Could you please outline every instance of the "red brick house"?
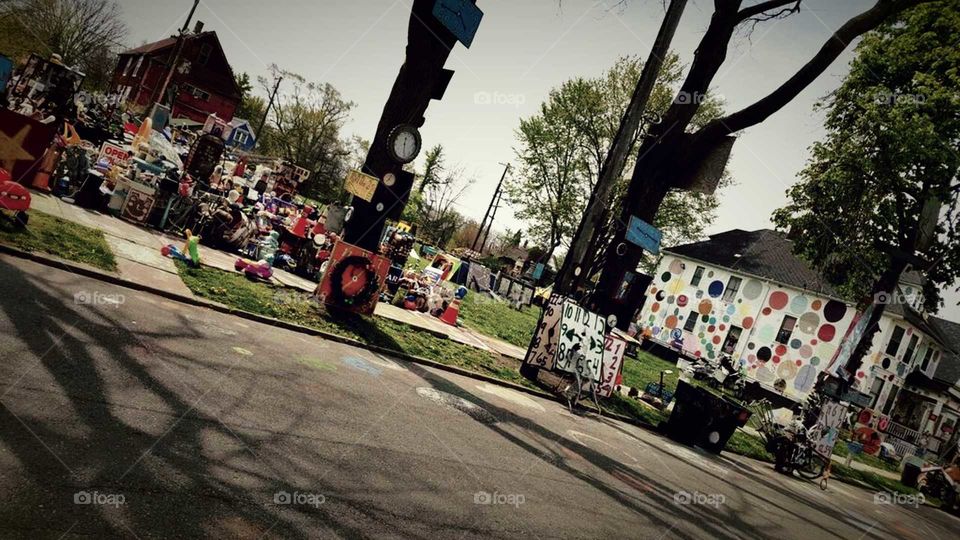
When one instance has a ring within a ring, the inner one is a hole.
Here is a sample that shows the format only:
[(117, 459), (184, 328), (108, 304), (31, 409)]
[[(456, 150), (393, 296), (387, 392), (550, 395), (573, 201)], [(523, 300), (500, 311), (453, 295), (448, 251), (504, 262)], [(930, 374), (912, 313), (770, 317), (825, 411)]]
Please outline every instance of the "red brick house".
[[(174, 92), (176, 97), (171, 114), (171, 118), (186, 118), (203, 123), (211, 112), (228, 122), (232, 120), (235, 111), (241, 100), (241, 92), (236, 83), (233, 71), (214, 31), (184, 34), (183, 47), (179, 62), (168, 87), (168, 92)], [(177, 37), (172, 37), (120, 53), (111, 86), (112, 90), (123, 95), (123, 99), (136, 109), (145, 111), (158, 99), (157, 95), (169, 70), (169, 65), (177, 47)]]

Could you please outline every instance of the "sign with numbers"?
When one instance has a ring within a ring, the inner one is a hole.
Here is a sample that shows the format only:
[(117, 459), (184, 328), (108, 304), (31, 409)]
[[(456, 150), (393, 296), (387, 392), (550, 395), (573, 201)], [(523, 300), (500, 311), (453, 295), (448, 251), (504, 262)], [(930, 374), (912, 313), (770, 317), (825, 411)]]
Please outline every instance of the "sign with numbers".
[[(578, 371), (582, 377), (599, 382), (603, 357), (606, 328), (606, 322), (604, 318), (583, 308), (575, 303), (568, 300), (563, 305), (563, 312), (561, 316), (559, 341), (555, 369), (572, 373)], [(583, 361), (579, 363), (577, 358), (580, 354), (584, 355)]]
[(375, 177), (368, 175), (356, 170), (352, 170), (348, 174), (345, 182), (344, 189), (353, 195), (367, 202), (372, 201), (380, 181)]
[(603, 363), (598, 391), (598, 395), (605, 397), (610, 397), (616, 384), (617, 375), (619, 375), (627, 344), (625, 340), (612, 333), (606, 336), (605, 340), (603, 358)]
[(813, 440), (815, 452), (828, 459), (831, 455), (846, 416), (847, 410), (847, 405), (839, 402), (829, 401), (825, 401), (821, 408), (820, 414), (815, 428), (819, 428), (819, 437)]
[(523, 362), (543, 368), (553, 369), (555, 363), (557, 348), (559, 341), (559, 328), (563, 305), (565, 297), (558, 294), (552, 294), (539, 319), (537, 329)]

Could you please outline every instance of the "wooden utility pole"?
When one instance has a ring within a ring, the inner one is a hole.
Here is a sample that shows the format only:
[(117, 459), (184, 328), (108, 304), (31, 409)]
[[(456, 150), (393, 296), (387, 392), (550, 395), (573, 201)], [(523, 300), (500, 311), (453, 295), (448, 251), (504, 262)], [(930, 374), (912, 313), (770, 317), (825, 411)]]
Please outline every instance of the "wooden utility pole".
[(270, 109), (272, 108), (280, 85), (284, 77), (280, 76), (277, 80), (274, 88), (271, 94), (267, 105), (260, 121), (259, 126), (255, 134), (256, 140), (255, 138), (254, 149), (259, 142), (262, 132), (267, 120)]
[[(493, 195), (489, 206), (480, 225), (477, 235), (470, 250), (477, 251), (477, 246), (484, 234), (484, 228), (487, 226), (488, 218), (490, 219), (490, 224), (494, 218), (490, 215), (494, 208), (494, 204), (499, 205), (499, 201), (504, 181), (511, 167), (511, 164), (502, 164), (505, 168), (497, 187)], [(482, 251), (487, 239), (485, 236), (483, 242), (481, 245), (480, 252)]]
[(608, 217), (611, 195), (622, 174), (646, 108), (688, 0), (671, 0), (665, 16), (649, 56), (645, 63), (630, 103), (624, 115), (600, 173), (598, 181), (592, 193), (581, 222), (555, 281), (555, 291), (562, 294), (572, 294), (584, 279), (588, 278), (585, 258), (598, 248), (595, 244), (597, 233)]

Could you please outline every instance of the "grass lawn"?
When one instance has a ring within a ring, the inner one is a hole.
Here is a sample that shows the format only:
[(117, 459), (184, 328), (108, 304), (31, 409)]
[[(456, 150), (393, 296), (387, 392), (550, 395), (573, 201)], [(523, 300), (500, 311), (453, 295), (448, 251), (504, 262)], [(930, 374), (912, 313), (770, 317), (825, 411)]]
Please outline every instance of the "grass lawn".
[(28, 252), (42, 252), (75, 262), (84, 263), (108, 271), (116, 271), (116, 261), (101, 231), (63, 220), (33, 209), (29, 214), (29, 221), (26, 229), (18, 229), (6, 219), (0, 219), (0, 242)]
[[(878, 469), (880, 469), (896, 473), (900, 473), (899, 464), (891, 463), (878, 457), (862, 453), (854, 456), (854, 460)], [(844, 440), (839, 440), (834, 448), (834, 454), (846, 458), (849, 452)]]
[(524, 307), (519, 311), (512, 308), (508, 303), (495, 300), (481, 293), (472, 291), (467, 294), (461, 307), (460, 317), (464, 325), (483, 334), (496, 338), (517, 346), (526, 348), (529, 344), (537, 325), (540, 309), (532, 306)]
[(181, 278), (190, 290), (197, 295), (242, 310), (302, 325), (370, 344), (491, 375), (504, 380), (533, 387), (531, 383), (519, 374), (517, 362), (415, 329), (407, 325), (379, 317), (372, 318), (350, 314), (329, 312), (312, 300), (309, 294), (250, 280), (238, 273), (231, 273), (208, 267), (196, 269), (177, 263)]
[(624, 357), (623, 374), (623, 384), (629, 387), (636, 388), (642, 392), (648, 383), (659, 383), (660, 371), (669, 370), (674, 373), (664, 375), (664, 387), (671, 392), (675, 391), (679, 377), (679, 371), (674, 364), (645, 351), (639, 350), (636, 358), (630, 356)]

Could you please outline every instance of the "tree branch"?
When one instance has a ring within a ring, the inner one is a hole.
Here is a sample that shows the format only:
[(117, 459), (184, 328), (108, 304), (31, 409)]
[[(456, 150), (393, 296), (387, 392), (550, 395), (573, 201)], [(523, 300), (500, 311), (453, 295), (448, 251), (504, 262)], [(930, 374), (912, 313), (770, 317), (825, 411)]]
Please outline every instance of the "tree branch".
[(697, 133), (697, 138), (705, 142), (715, 142), (726, 136), (760, 123), (789, 103), (827, 69), (854, 39), (875, 28), (889, 18), (910, 8), (933, 0), (879, 0), (872, 8), (850, 19), (830, 37), (813, 58), (784, 83), (770, 94), (751, 105), (726, 117), (715, 120), (709, 123)]
[[(755, 5), (744, 8), (738, 12), (738, 20), (742, 22), (751, 19), (755, 19), (760, 22), (788, 16), (799, 11), (802, 0), (767, 0)], [(776, 13), (766, 13), (766, 11), (781, 8)], [(792, 2), (793, 6), (785, 7)]]

